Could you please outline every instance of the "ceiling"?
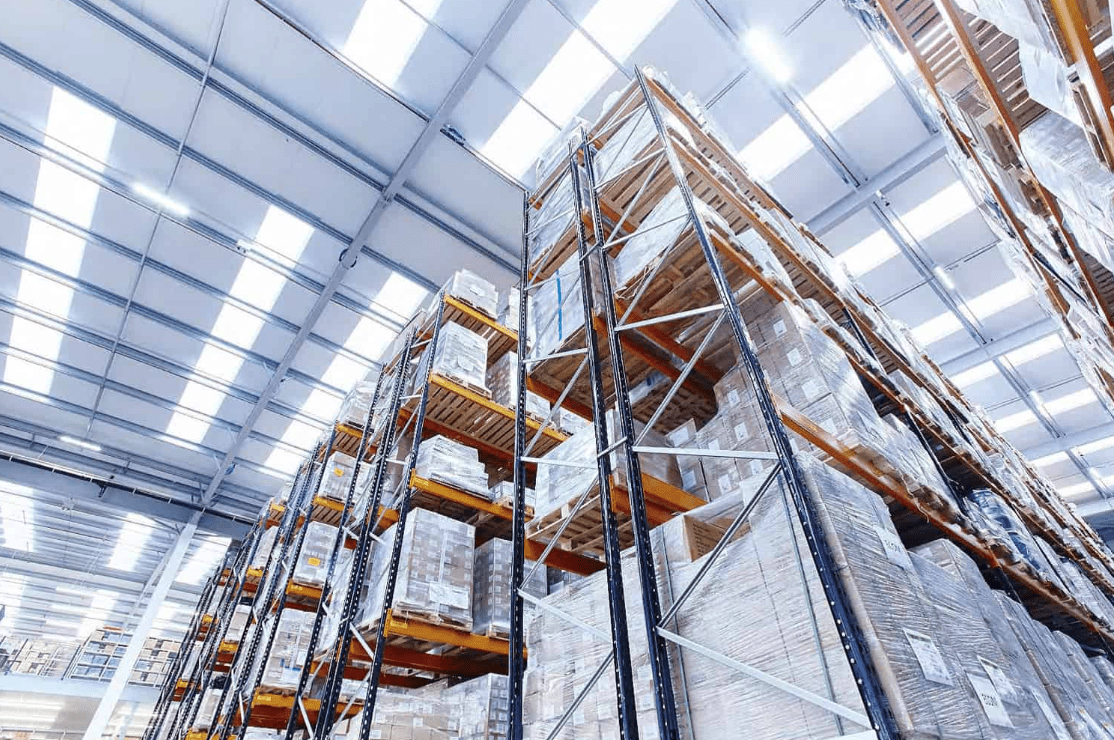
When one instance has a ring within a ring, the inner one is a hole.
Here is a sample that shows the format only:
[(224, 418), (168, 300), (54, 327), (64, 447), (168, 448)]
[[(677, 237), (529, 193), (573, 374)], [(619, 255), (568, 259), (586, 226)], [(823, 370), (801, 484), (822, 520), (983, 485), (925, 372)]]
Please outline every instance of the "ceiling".
[[(183, 520), (150, 513), (152, 499), (247, 522), (283, 485), (337, 410), (346, 390), (369, 372), (398, 327), (455, 270), (466, 266), (504, 287), (517, 276), (523, 186), (532, 183), (531, 162), (574, 116), (592, 119), (641, 64), (653, 65), (705, 103), (744, 161), (800, 221), (809, 224), (894, 317), (904, 322), (1021, 449), (1031, 451), (1069, 500), (1103, 509), (1105, 465), (1114, 463), (1114, 422), (1087, 387), (1030, 294), (1013, 278), (974, 202), (943, 155), (945, 149), (907, 80), (905, 59), (873, 42), (839, 0), (518, 0), (483, 3), (454, 0), (0, 0), (5, 21), (0, 31), (0, 449), (13, 465), (68, 474), (0, 484), (0, 576), (26, 612), (17, 629), (52, 634), (40, 607), (57, 599), (63, 572), (89, 575), (75, 603), (90, 604), (100, 588), (114, 592), (108, 620), (131, 620)], [(226, 541), (213, 534), (190, 545), (209, 573)], [(103, 491), (72, 493), (74, 475), (120, 488), (110, 503)], [(197, 586), (179, 582), (172, 596), (187, 611)], [(119, 541), (135, 556), (112, 563)]]

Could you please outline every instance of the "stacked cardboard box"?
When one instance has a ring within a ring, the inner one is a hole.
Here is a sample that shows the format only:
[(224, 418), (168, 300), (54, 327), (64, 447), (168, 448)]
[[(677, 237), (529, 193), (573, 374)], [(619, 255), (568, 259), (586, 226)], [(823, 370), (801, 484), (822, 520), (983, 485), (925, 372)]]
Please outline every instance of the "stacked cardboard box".
[(312, 521), (307, 524), (302, 547), (295, 562), (291, 580), (299, 584), (323, 588), (327, 574), (329, 561), (336, 540), (337, 532), (336, 528), (323, 522)]
[(263, 569), (267, 564), (275, 544), (278, 533), (278, 527), (271, 527), (266, 529), (260, 537), (256, 550), (248, 567), (251, 569)]
[(459, 269), (452, 277), (446, 285), (447, 294), (459, 299), (469, 305), (493, 318), (498, 316), (499, 297), (495, 286), (485, 279), (466, 269)]
[[(441, 326), (433, 360), (432, 371), (486, 396), (490, 397), (490, 392), (486, 386), (486, 375), (488, 348), (487, 339), (459, 324), (450, 321)], [(420, 377), (420, 382), (424, 382), (424, 377)]]
[(486, 498), (490, 495), (488, 484), (488, 475), (483, 465), (479, 460), (477, 450), (443, 436), (437, 435), (420, 442), (415, 468), (415, 474), (422, 478), (439, 482), (474, 494)]
[[(490, 487), (489, 492), (489, 497), (492, 502), (508, 505), (512, 505), (514, 498), (514, 485), (513, 481), (501, 481)], [(535, 489), (530, 487), (526, 487), (524, 496), (527, 507), (534, 507), (535, 503)]]
[(362, 381), (355, 385), (345, 398), (340, 410), (337, 414), (337, 420), (357, 428), (362, 428), (368, 417), (376, 385), (374, 381)]
[[(472, 526), (423, 509), (415, 509), (410, 513), (404, 535), (392, 610), (399, 616), (471, 629), (475, 530)], [(385, 580), (397, 531), (397, 524), (384, 532), (381, 544), (376, 545), (356, 624), (362, 627), (374, 625), (380, 616), (383, 601)]]
[(314, 619), (314, 613), (285, 608), (279, 615), (273, 644), (269, 655), (259, 650), (256, 669), (262, 664), (258, 682), (260, 686), (274, 690), (285, 691), (297, 688), (299, 677), (305, 665), (305, 660)]
[[(495, 402), (512, 409), (516, 407), (517, 400), (518, 357), (516, 352), (508, 351), (487, 370), (486, 380), (488, 388), (492, 391), (492, 398)], [(526, 391), (526, 413), (540, 421), (546, 418), (550, 410), (550, 402), (532, 391)]]
[[(336, 501), (344, 501), (347, 497), (356, 463), (356, 459), (342, 452), (334, 452), (327, 460), (317, 492), (317, 496)], [(365, 464), (360, 466), (356, 491), (361, 491), (366, 487), (371, 470), (371, 466)]]
[[(510, 626), (512, 547), (511, 541), (495, 538), (477, 547), (475, 553), (474, 580), (472, 600), (473, 633), (492, 636), (505, 636), (509, 634)], [(545, 567), (534, 570), (534, 575), (522, 585), (522, 589), (537, 597), (545, 596), (547, 591)], [(527, 601), (524, 605), (524, 613), (528, 614), (535, 607)], [(528, 574), (533, 568), (533, 563), (527, 562), (525, 568)]]

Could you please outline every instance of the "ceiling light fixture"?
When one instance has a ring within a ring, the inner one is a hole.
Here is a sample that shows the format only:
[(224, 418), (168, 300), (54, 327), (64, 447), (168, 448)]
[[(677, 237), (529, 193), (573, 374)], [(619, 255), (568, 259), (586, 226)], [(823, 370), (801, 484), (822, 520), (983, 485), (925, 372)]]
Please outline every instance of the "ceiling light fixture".
[(769, 33), (761, 29), (751, 29), (745, 36), (744, 44), (753, 61), (760, 66), (779, 84), (786, 84), (792, 77), (792, 69), (783, 55), (777, 44)]

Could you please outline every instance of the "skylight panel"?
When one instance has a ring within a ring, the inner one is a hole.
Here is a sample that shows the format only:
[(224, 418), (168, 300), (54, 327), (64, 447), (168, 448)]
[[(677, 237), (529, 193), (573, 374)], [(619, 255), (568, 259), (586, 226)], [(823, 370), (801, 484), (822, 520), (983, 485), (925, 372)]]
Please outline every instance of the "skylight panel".
[(294, 262), (299, 260), (314, 231), (313, 227), (282, 209), (270, 205), (258, 230), (255, 241), (266, 248), (276, 252)]
[(275, 447), (270, 453), (264, 464), (265, 468), (278, 472), (283, 477), (293, 476), (297, 471), (304, 456), (285, 449)]
[(1031, 296), (1031, 289), (1026, 282), (1018, 278), (1015, 278), (988, 291), (965, 303), (967, 307), (979, 320), (984, 320), (994, 314), (1013, 306)]
[(45, 131), (47, 144), (57, 149), (59, 143), (70, 150), (71, 154), (85, 155), (83, 164), (97, 171), (103, 171), (114, 135), (116, 120), (102, 111), (61, 88), (55, 87), (52, 91), (51, 102)]
[(208, 578), (223, 558), (230, 541), (228, 537), (207, 537), (202, 539), (196, 550), (183, 567), (177, 581), (191, 585), (198, 585)]
[(166, 428), (166, 434), (172, 437), (198, 444), (203, 440), (211, 426), (211, 422), (206, 421), (182, 412), (174, 412)]
[(242, 358), (212, 344), (207, 344), (203, 349), (196, 365), (196, 369), (200, 372), (230, 383), (234, 381), (242, 365)]
[(429, 25), (420, 15), (403, 3), (396, 0), (366, 0), (343, 48), (344, 54), (355, 64), (388, 87), (394, 87), (416, 47)]
[(1040, 358), (1057, 350), (1063, 348), (1063, 342), (1058, 333), (1054, 333), (1005, 354), (1006, 359), (1015, 366)]
[(1044, 408), (1051, 414), (1055, 414), (1062, 413), (1073, 410), (1092, 403), (1097, 403), (1098, 399), (1094, 392), (1089, 388), (1085, 388), (1075, 392), (1070, 393), (1055, 399), (1044, 401)]
[(1075, 447), (1074, 451), (1079, 454), (1084, 455), (1108, 449), (1114, 447), (1114, 435)]
[(113, 551), (107, 565), (109, 569), (135, 571), (137, 556), (142, 550), (153, 533), (153, 521), (141, 515), (132, 513), (127, 515), (118, 535)]
[(1031, 463), (1037, 467), (1047, 467), (1061, 463), (1066, 462), (1070, 460), (1069, 456), (1064, 452), (1057, 452), (1032, 460)]
[(744, 43), (752, 58), (775, 81), (780, 84), (786, 84), (792, 79), (793, 73), (792, 68), (779, 45), (772, 35), (763, 29), (756, 28), (749, 31), (744, 39)]
[(4, 481), (0, 496), (0, 521), (3, 525), (3, 547), (28, 553), (34, 551), (34, 520), (33, 491), (29, 488)]
[(802, 130), (787, 114), (783, 114), (770, 126), (748, 144), (739, 152), (739, 156), (750, 173), (763, 180), (771, 180), (804, 155), (813, 145)]
[(229, 292), (232, 296), (249, 304), (265, 311), (269, 311), (274, 307), (279, 295), (286, 283), (286, 279), (282, 275), (259, 263), (245, 259)]
[(519, 100), (478, 151), (514, 177), (522, 177), (530, 168), (538, 154), (559, 131), (536, 110), (524, 101)]
[(374, 320), (364, 316), (359, 321), (344, 344), (345, 348), (362, 356), (373, 358), (378, 358), (395, 337), (396, 333), (388, 327)]
[(677, 0), (598, 0), (580, 24), (585, 32), (616, 59), (625, 60), (660, 22), (663, 17), (675, 6)]
[(321, 378), (321, 382), (336, 388), (347, 391), (363, 378), (368, 371), (368, 367), (345, 356), (337, 354), (333, 359)]
[(282, 441), (304, 450), (310, 450), (316, 442), (321, 433), (321, 429), (292, 418), (282, 436)]
[(919, 241), (947, 226), (974, 210), (976, 206), (964, 184), (957, 181), (939, 191), (920, 204), (900, 215), (900, 219), (913, 237)]
[(962, 372), (952, 376), (952, 380), (957, 386), (964, 387), (968, 387), (998, 374), (997, 368), (993, 362), (988, 361)]
[(339, 411), (344, 399), (319, 388), (313, 388), (302, 407), (304, 411), (322, 419), (333, 419)]
[(570, 120), (616, 70), (612, 64), (583, 33), (575, 29), (522, 96), (544, 113), (549, 119), (561, 123)]
[(179, 401), (178, 405), (209, 416), (214, 416), (224, 401), (225, 394), (218, 390), (191, 380), (186, 386)]
[(115, 592), (107, 590), (99, 589), (94, 595), (91, 603), (86, 612), (86, 616), (81, 622), (77, 630), (78, 634), (83, 637), (87, 636), (96, 629), (105, 625), (108, 621), (109, 617), (117, 602), (117, 596)]
[(950, 311), (939, 315), (911, 329), (912, 336), (921, 346), (926, 347), (960, 330), (963, 326), (957, 317)]
[(1036, 422), (1037, 418), (1031, 410), (1026, 409), (996, 420), (993, 422), (998, 431), (1003, 434)]
[(409, 318), (426, 299), (430, 293), (426, 289), (397, 272), (392, 272), (373, 300), (381, 306), (404, 318)]
[(878, 229), (857, 244), (837, 255), (836, 260), (845, 266), (850, 273), (856, 276), (861, 276), (878, 267), (899, 253), (899, 247), (889, 235), (883, 229)]
[(48, 278), (25, 270), (21, 275), (19, 286), (17, 290), (17, 300), (21, 303), (57, 317), (64, 318), (68, 315), (73, 297), (73, 290), (67, 286)]
[(211, 331), (214, 336), (239, 347), (250, 349), (262, 328), (264, 320), (260, 318), (229, 304), (224, 304)]
[(72, 277), (76, 277), (80, 271), (85, 245), (84, 240), (78, 236), (49, 223), (32, 218), (28, 225), (28, 235), (24, 253), (28, 258)]
[(1093, 485), (1087, 481), (1082, 482), (1057, 488), (1058, 493), (1066, 498), (1077, 496), (1094, 490)]
[(887, 66), (873, 47), (868, 43), (833, 73), (814, 88), (804, 99), (810, 109), (819, 117), (830, 131), (840, 127), (895, 85), (895, 81)]

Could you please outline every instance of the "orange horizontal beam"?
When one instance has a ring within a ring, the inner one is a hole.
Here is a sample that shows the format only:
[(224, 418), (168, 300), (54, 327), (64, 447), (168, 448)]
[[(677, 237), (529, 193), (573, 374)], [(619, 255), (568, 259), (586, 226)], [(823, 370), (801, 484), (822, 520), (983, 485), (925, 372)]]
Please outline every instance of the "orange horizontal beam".
[(410, 482), (412, 488), (445, 500), (461, 504), (477, 511), (485, 512), (508, 521), (513, 518), (513, 511), (510, 506), (495, 503), (477, 495), (435, 481), (420, 477), (412, 471)]

